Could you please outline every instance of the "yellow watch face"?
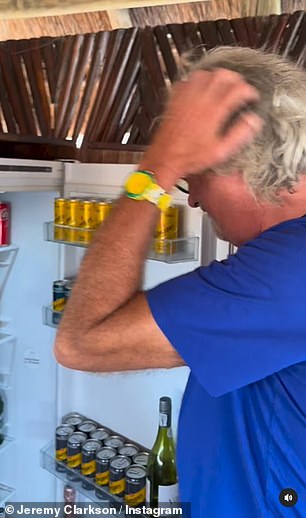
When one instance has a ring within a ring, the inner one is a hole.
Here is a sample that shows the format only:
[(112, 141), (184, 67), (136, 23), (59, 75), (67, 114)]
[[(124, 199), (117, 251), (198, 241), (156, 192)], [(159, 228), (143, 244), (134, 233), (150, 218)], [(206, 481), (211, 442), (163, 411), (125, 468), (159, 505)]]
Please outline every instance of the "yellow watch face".
[(127, 180), (125, 186), (126, 192), (130, 195), (135, 195), (135, 197), (137, 197), (143, 194), (146, 189), (153, 183), (152, 180), (151, 175), (148, 174), (144, 172), (134, 172)]

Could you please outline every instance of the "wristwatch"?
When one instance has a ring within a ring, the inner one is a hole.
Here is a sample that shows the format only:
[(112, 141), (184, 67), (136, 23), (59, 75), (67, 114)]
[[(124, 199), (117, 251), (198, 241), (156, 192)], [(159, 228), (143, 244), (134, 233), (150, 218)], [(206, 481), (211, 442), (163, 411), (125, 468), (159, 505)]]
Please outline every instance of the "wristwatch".
[(136, 200), (146, 200), (156, 205), (161, 211), (165, 211), (171, 204), (172, 200), (172, 196), (166, 192), (163, 188), (159, 186), (155, 180), (153, 172), (147, 171), (143, 171), (139, 170), (132, 173), (127, 179), (125, 183), (125, 194), (130, 198)]

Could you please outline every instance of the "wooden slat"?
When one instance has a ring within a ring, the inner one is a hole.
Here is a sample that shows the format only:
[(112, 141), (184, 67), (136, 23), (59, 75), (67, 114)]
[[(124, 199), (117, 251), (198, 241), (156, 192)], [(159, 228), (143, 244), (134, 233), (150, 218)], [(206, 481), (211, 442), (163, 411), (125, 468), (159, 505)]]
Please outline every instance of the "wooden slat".
[[(70, 40), (70, 45), (65, 48), (71, 50), (68, 62), (62, 65), (58, 80), (56, 98), (55, 125), (54, 133), (56, 138), (63, 138), (66, 136), (63, 125), (66, 114), (67, 107), (70, 101), (70, 95), (73, 88), (74, 79), (76, 68), (77, 68), (79, 52), (83, 42), (84, 36), (81, 35), (74, 37)], [(63, 60), (68, 58), (64, 53)]]
[(271, 33), (269, 42), (267, 46), (266, 47), (269, 51), (278, 53), (279, 51), (280, 46), (289, 18), (289, 14), (284, 14), (278, 17), (278, 21), (272, 33)]
[[(18, 130), (15, 126), (15, 131), (18, 132), (27, 133), (27, 126), (17, 86), (18, 84), (14, 69), (13, 70), (12, 63), (10, 57), (10, 47), (11, 41), (1, 45), (0, 50), (0, 60), (2, 68), (4, 84), (6, 88), (7, 96), (11, 105), (12, 110), (11, 111), (14, 115), (14, 120), (17, 122)], [(14, 127), (14, 123), (12, 120), (12, 125), (9, 126)]]
[(29, 96), (27, 86), (27, 79), (24, 75), (21, 61), (21, 57), (20, 50), (24, 44), (23, 42), (12, 41), (10, 45), (11, 48), (10, 53), (11, 63), (14, 71), (18, 86), (18, 93), (20, 97), (21, 103), (21, 107), (24, 113), (25, 123), (26, 129), (23, 133), (35, 135), (36, 133), (36, 127), (35, 120), (33, 116), (33, 111), (31, 103), (29, 101)]
[(126, 106), (133, 90), (139, 72), (141, 55), (140, 50), (140, 38), (139, 31), (134, 31), (133, 37), (131, 37), (130, 44), (126, 49), (125, 54), (126, 63), (123, 63), (120, 71), (123, 75), (119, 78), (119, 85), (113, 99), (113, 105), (103, 126), (100, 139), (104, 141), (116, 141), (116, 134), (123, 114), (126, 110)]
[(253, 17), (246, 17), (245, 19), (244, 17), (244, 22), (248, 36), (249, 46), (252, 48), (257, 48), (259, 36), (258, 32), (257, 32)]
[(140, 103), (139, 89), (136, 86), (131, 96), (127, 103), (127, 107), (124, 119), (119, 123), (116, 134), (114, 140), (116, 142), (121, 142), (126, 132), (130, 130)]
[(211, 21), (207, 21), (205, 22), (200, 22), (199, 25), (199, 29), (202, 36), (203, 43), (206, 49), (207, 50), (208, 50), (223, 43), (221, 39), (218, 31), (215, 22)]
[(55, 72), (57, 65), (56, 60), (54, 38), (41, 38), (41, 45), (40, 49), (42, 58), (45, 64), (46, 73), (48, 81), (51, 101), (53, 104), (55, 101), (56, 90), (56, 86), (57, 78)]
[(157, 53), (156, 46), (153, 33), (151, 29), (148, 27), (143, 29), (140, 34), (141, 40), (140, 40), (142, 56), (141, 57), (143, 64), (148, 74), (149, 81), (151, 81), (155, 88), (158, 93), (164, 91), (165, 85), (165, 79), (161, 69), (160, 63), (158, 59)]
[(167, 73), (172, 83), (174, 81), (177, 75), (177, 67), (175, 59), (174, 59), (170, 44), (169, 43), (169, 39), (167, 35), (169, 30), (167, 26), (158, 26), (154, 28), (153, 27), (153, 31), (160, 50), (166, 67)]
[(51, 135), (51, 129), (50, 104), (46, 92), (45, 78), (44, 77), (39, 46), (39, 40), (35, 39), (29, 41), (28, 48), (23, 51), (22, 55), (27, 71), (28, 79), (32, 93), (33, 100), (33, 104), (40, 129), (42, 135)]
[(70, 127), (75, 114), (75, 109), (80, 97), (82, 85), (88, 65), (89, 60), (91, 55), (94, 43), (94, 34), (88, 34), (90, 35), (85, 35), (79, 51), (79, 56), (76, 60), (76, 64), (73, 71), (71, 71), (71, 86), (67, 94), (67, 101), (66, 109), (63, 116), (62, 126), (58, 130), (58, 134), (65, 138), (69, 132)]
[(110, 78), (117, 59), (119, 50), (126, 30), (111, 31), (107, 46), (105, 56), (105, 60), (101, 75), (100, 76), (99, 87), (95, 103), (91, 112), (87, 127), (84, 136), (84, 140), (86, 141), (90, 140), (95, 141), (97, 140), (96, 135), (98, 134), (101, 115), (105, 110), (109, 111), (109, 103), (107, 98), (105, 95), (106, 86)]
[(268, 49), (270, 45), (271, 39), (272, 34), (276, 31), (276, 34), (278, 34), (277, 28), (279, 21), (279, 16), (277, 15), (271, 15), (266, 17), (262, 17), (262, 23), (263, 21), (262, 30), (258, 43), (258, 47), (264, 49)]
[(236, 39), (234, 30), (229, 20), (225, 19), (221, 19), (216, 21), (216, 27), (222, 41), (223, 46), (224, 45), (236, 45), (237, 43), (237, 39)]
[[(108, 121), (110, 121), (111, 115), (110, 116), (122, 80), (125, 74), (125, 69), (128, 63), (129, 57), (134, 45), (137, 35), (137, 29), (128, 29), (124, 34), (112, 67), (109, 71), (108, 79), (105, 82), (105, 86), (100, 106), (101, 112), (95, 130), (99, 141), (104, 133), (104, 128)], [(136, 52), (133, 55), (133, 66), (137, 66), (139, 50), (135, 47)]]
[(12, 107), (12, 104), (9, 99), (5, 83), (5, 69), (3, 70), (2, 62), (1, 57), (2, 51), (0, 46), (0, 82), (1, 86), (0, 91), (0, 98), (1, 106), (8, 132), (17, 133), (17, 128), (15, 119)]
[(89, 110), (93, 100), (94, 89), (100, 73), (101, 66), (105, 56), (109, 34), (108, 32), (101, 32), (95, 35), (95, 44), (92, 55), (91, 62), (81, 104), (73, 132), (73, 140), (76, 140), (85, 122), (86, 116), (88, 120)]
[(294, 43), (288, 53), (288, 57), (300, 63), (300, 60), (303, 59), (305, 52), (305, 48), (306, 44), (305, 40), (306, 28), (306, 12), (304, 12), (304, 15), (300, 25), (298, 29), (298, 33), (295, 44)]
[(249, 37), (249, 34), (246, 26), (245, 21), (242, 17), (238, 19), (232, 19), (231, 21), (231, 25), (234, 31), (235, 35), (236, 38), (239, 43), (240, 46), (250, 46), (251, 44)]
[(304, 17), (304, 11), (297, 11), (291, 15), (287, 21), (286, 25), (282, 34), (279, 50), (282, 55), (286, 56), (289, 54), (290, 50), (295, 44), (298, 37), (298, 31), (300, 27)]

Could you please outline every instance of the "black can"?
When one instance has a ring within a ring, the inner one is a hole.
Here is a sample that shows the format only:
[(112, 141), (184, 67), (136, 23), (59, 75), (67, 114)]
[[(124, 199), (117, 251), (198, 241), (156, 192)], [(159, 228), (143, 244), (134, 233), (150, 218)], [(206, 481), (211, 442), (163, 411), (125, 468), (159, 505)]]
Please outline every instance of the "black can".
[(95, 480), (97, 485), (102, 486), (108, 486), (109, 482), (110, 473), (109, 472), (110, 466), (110, 462), (117, 454), (115, 449), (108, 447), (102, 447), (96, 454), (96, 471)]
[(104, 445), (107, 446), (108, 446), (117, 450), (121, 448), (124, 444), (125, 442), (123, 438), (117, 435), (111, 435), (106, 439), (104, 441)]
[(53, 282), (53, 303), (52, 307), (54, 312), (52, 318), (52, 320), (53, 324), (58, 325), (60, 321), (61, 315), (62, 310), (63, 312), (65, 301), (65, 281), (61, 280), (58, 280)]
[(136, 445), (130, 443), (126, 443), (118, 450), (118, 454), (127, 456), (132, 459), (133, 456), (138, 453), (139, 449)]
[(68, 280), (66, 281), (65, 282), (64, 291), (65, 305), (71, 294), (71, 291), (73, 287), (73, 282)]
[(88, 439), (85, 433), (79, 432), (75, 432), (68, 438), (67, 447), (67, 466), (71, 469), (67, 471), (67, 477), (69, 481), (73, 481), (75, 482), (79, 480), (79, 476), (76, 474), (80, 472), (82, 458), (82, 444)]
[(77, 429), (78, 431), (86, 434), (88, 438), (90, 437), (90, 433), (96, 430), (97, 429), (97, 425), (94, 421), (90, 420), (84, 420), (83, 422), (78, 425)]
[(128, 505), (132, 507), (136, 507), (140, 506), (144, 504), (146, 500), (146, 470), (143, 466), (137, 465), (132, 465), (126, 469), (125, 476), (126, 480), (125, 491), (125, 501)]
[(68, 424), (69, 426), (73, 426), (76, 432), (76, 430), (78, 425), (82, 423), (85, 419), (85, 417), (80, 414), (76, 412), (70, 412), (62, 417), (62, 424)]
[(66, 463), (67, 459), (67, 444), (69, 436), (74, 432), (74, 427), (65, 424), (59, 426), (56, 428), (55, 447), (56, 453), (55, 451), (56, 462), (57, 460), (56, 470), (60, 472), (65, 472), (65, 466), (62, 466), (61, 463)]
[(110, 434), (109, 433), (105, 428), (100, 427), (95, 430), (94, 430), (89, 434), (91, 439), (94, 439), (100, 441), (102, 445), (104, 442), (104, 440), (108, 438)]
[(127, 468), (131, 465), (131, 461), (129, 457), (122, 455), (118, 455), (110, 461), (110, 474), (109, 487), (110, 493), (119, 497), (124, 496), (125, 490), (125, 472)]
[(87, 440), (86, 434), (78, 431), (69, 436), (67, 443), (67, 464), (69, 468), (76, 469), (80, 469), (82, 461), (82, 447), (83, 443)]
[(140, 451), (132, 457), (133, 463), (134, 464), (140, 465), (145, 467), (147, 466), (149, 457), (149, 453), (144, 451)]
[[(82, 475), (93, 482), (94, 480), (96, 469), (96, 453), (101, 447), (101, 443), (93, 439), (90, 439), (83, 443), (82, 448), (82, 460), (81, 469)], [(87, 484), (83, 480), (82, 486), (86, 489), (93, 489), (92, 485)]]

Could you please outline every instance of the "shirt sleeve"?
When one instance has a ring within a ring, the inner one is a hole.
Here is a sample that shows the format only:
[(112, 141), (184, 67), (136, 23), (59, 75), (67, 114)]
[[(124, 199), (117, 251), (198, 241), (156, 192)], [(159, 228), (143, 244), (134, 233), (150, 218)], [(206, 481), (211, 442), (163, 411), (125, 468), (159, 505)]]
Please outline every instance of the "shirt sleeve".
[(272, 238), (272, 244), (254, 241), (240, 249), (238, 253), (221, 262), (214, 261), (207, 267), (201, 267), (189, 273), (166, 282), (147, 292), (147, 299), (152, 313), (159, 327), (187, 364), (200, 384), (213, 396), (219, 396), (259, 380), (293, 364), (306, 360), (306, 274), (302, 272), (300, 277), (297, 271), (302, 266), (299, 260), (294, 263), (290, 254), (280, 252), (276, 254)]

